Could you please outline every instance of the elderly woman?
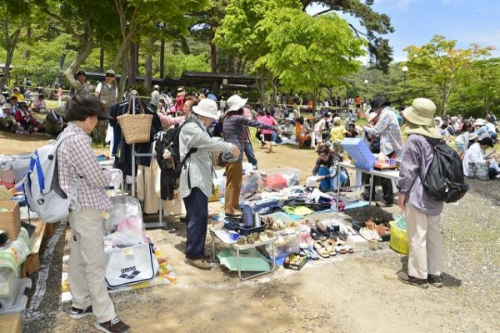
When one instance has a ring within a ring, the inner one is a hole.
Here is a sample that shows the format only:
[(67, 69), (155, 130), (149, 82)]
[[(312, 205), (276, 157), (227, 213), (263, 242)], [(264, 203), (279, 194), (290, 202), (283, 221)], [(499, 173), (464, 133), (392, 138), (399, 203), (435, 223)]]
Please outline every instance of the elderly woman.
[(74, 96), (69, 103), (65, 118), (70, 122), (63, 133), (70, 136), (60, 144), (57, 154), (57, 163), (60, 188), (66, 193), (70, 193), (73, 188), (77, 185), (77, 201), (72, 203), (69, 219), (72, 234), (71, 241), (71, 253), (69, 265), (69, 279), (72, 298), (72, 306), (70, 314), (71, 319), (79, 319), (93, 313), (97, 319), (95, 326), (100, 330), (106, 332), (129, 332), (131, 328), (117, 317), (113, 303), (108, 294), (105, 279), (106, 268), (103, 233), (103, 213), (113, 205), (106, 194), (106, 187), (110, 180), (109, 175), (104, 173), (97, 161), (91, 145), (92, 141), (90, 134), (95, 127), (99, 119), (103, 120), (111, 118), (105, 111), (105, 106), (100, 100), (92, 96)]
[[(227, 101), (228, 110), (226, 112), (223, 129), (223, 136), (225, 141), (229, 142), (238, 147), (241, 152), (243, 150), (245, 137), (245, 126), (249, 126), (269, 130), (273, 130), (277, 131), (276, 127), (256, 121), (250, 120), (243, 116), (243, 108), (247, 102), (247, 99), (243, 99), (238, 95), (232, 95)], [(230, 154), (223, 154), (223, 160), (225, 163), (227, 180), (225, 194), (225, 214), (228, 216), (241, 216), (241, 212), (239, 209), (239, 199), (242, 181), (242, 156), (233, 156)]]
[(216, 103), (210, 99), (202, 99), (193, 109), (185, 124), (180, 131), (179, 142), (180, 159), (186, 161), (180, 175), (180, 193), (183, 198), (186, 209), (187, 237), (186, 246), (186, 263), (200, 269), (211, 269), (211, 264), (205, 260), (204, 250), (207, 230), (208, 208), (208, 199), (213, 193), (213, 186), (212, 179), (213, 171), (212, 152), (223, 152), (239, 158), (242, 147), (211, 138), (206, 131), (207, 127), (220, 116)]

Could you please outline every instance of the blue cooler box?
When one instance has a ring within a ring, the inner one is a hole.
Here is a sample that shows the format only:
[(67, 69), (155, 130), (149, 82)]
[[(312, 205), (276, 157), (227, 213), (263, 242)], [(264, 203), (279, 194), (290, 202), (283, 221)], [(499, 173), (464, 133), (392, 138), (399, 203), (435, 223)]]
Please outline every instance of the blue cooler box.
[(355, 166), (360, 169), (367, 170), (369, 171), (373, 169), (373, 165), (376, 161), (376, 159), (366, 143), (362, 138), (345, 138), (340, 142), (341, 146), (344, 150), (348, 152), (349, 156), (355, 161)]

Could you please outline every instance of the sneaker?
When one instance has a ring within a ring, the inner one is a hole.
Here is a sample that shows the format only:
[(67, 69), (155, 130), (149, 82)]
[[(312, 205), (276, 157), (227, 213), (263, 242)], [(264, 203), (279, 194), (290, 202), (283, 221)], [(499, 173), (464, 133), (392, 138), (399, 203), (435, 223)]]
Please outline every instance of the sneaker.
[(71, 307), (70, 316), (73, 319), (77, 320), (85, 317), (89, 315), (93, 314), (93, 310), (92, 306), (90, 306), (85, 309), (80, 309), (75, 307)]
[(95, 326), (98, 330), (109, 333), (126, 333), (130, 332), (130, 326), (121, 321), (120, 318), (116, 317), (115, 318), (109, 321), (102, 323), (97, 322), (96, 321)]
[(438, 288), (439, 288), (443, 287), (442, 276), (440, 275), (433, 275), (429, 274), (427, 279), (428, 283)]
[(398, 279), (404, 283), (419, 287), (423, 289), (427, 289), (428, 288), (428, 284), (427, 279), (421, 279), (410, 276), (405, 272), (399, 272), (398, 275)]

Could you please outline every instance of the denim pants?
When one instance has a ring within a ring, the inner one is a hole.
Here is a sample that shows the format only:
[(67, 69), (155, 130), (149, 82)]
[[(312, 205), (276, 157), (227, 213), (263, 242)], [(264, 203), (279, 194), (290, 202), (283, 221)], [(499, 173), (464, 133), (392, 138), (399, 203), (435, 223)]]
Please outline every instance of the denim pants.
[[(320, 181), (320, 191), (335, 190), (337, 189), (338, 176), (334, 176), (336, 177), (325, 179)], [(331, 175), (333, 172), (333, 168), (327, 168), (323, 166), (319, 167), (317, 175), (320, 176)], [(347, 176), (344, 172), (340, 171), (340, 183), (343, 187), (347, 180)]]
[(208, 197), (197, 187), (192, 188), (189, 196), (183, 198), (186, 210), (187, 235), (186, 246), (186, 258), (191, 259), (203, 259), (205, 254), (204, 252), (207, 229), (208, 213)]
[(252, 142), (246, 141), (244, 147), (244, 151), (249, 163), (251, 163), (254, 167), (255, 170), (259, 169), (258, 168), (258, 163), (254, 153), (253, 147), (251, 143)]

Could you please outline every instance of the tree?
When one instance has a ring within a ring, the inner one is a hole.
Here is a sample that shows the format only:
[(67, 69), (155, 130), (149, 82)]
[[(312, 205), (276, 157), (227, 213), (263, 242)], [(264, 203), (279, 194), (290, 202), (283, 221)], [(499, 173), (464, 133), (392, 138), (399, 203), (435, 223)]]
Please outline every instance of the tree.
[(287, 91), (302, 92), (313, 92), (317, 95), (322, 86), (330, 87), (340, 84), (340, 77), (358, 70), (361, 63), (355, 59), (364, 54), (363, 46), (366, 45), (366, 41), (356, 37), (345, 20), (341, 19), (334, 13), (318, 17), (312, 17), (299, 9), (289, 8), (276, 8), (276, 10), (268, 12), (263, 20), (257, 25), (257, 29), (262, 29), (267, 36), (266, 41), (270, 51), (266, 54), (258, 58), (255, 64), (257, 68), (264, 66), (270, 70), (279, 81), (281, 86)]
[(327, 9), (315, 15), (323, 15), (332, 11), (340, 12), (352, 15), (359, 20), (360, 24), (366, 28), (366, 32), (359, 31), (352, 25), (349, 26), (355, 31), (358, 36), (362, 35), (368, 39), (368, 49), (370, 56), (370, 63), (375, 67), (382, 70), (386, 74), (389, 69), (389, 64), (391, 63), (393, 51), (389, 44), (388, 39), (378, 36), (394, 32), (394, 28), (392, 27), (390, 18), (388, 15), (375, 12), (371, 7), (375, 0), (367, 0), (363, 2), (359, 0), (301, 0), (304, 12), (311, 3), (318, 3), (324, 5)]
[(428, 44), (423, 45), (422, 47), (410, 46), (404, 49), (408, 54), (408, 67), (412, 74), (426, 79), (435, 84), (439, 90), (440, 94), (440, 100), (438, 104), (442, 115), (446, 114), (448, 107), (448, 102), (451, 95), (466, 73), (474, 61), (489, 55), (492, 47), (481, 48), (478, 44), (471, 44), (468, 49), (460, 49), (456, 48), (457, 40), (446, 40), (444, 36), (435, 35)]
[(30, 16), (29, 9), (29, 4), (27, 0), (4, 0), (0, 7), (2, 35), (1, 44), (6, 49), (5, 66), (4, 74), (0, 79), (0, 88), (3, 88), (9, 80), (10, 69), (15, 50), (20, 37), (21, 31), (25, 26)]

